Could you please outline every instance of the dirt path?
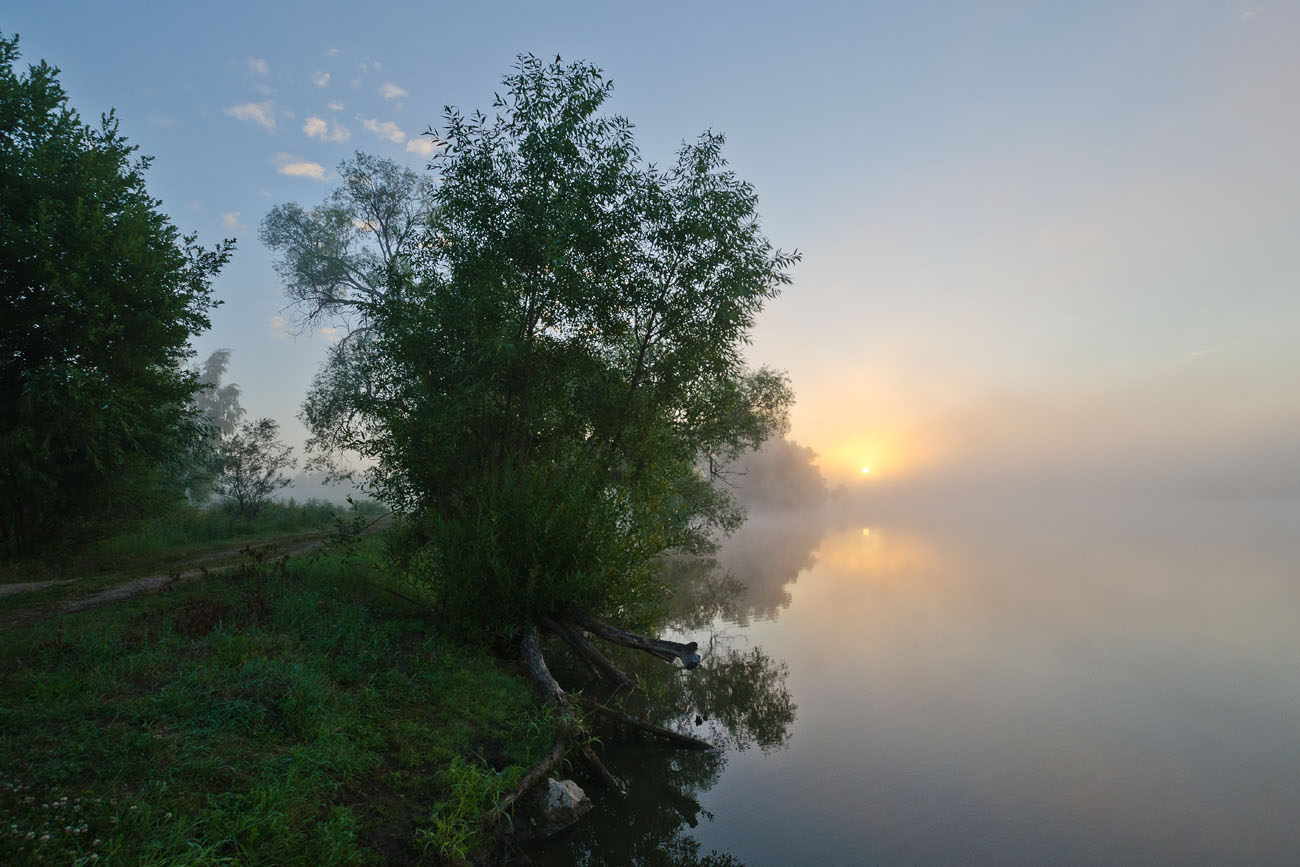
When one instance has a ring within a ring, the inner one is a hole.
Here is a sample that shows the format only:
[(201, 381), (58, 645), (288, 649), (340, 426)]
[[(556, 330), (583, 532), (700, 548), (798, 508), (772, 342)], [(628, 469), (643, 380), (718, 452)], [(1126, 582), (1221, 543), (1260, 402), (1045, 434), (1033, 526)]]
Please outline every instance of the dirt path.
[[(298, 535), (269, 541), (256, 546), (250, 543), (240, 547), (211, 552), (179, 564), (169, 572), (128, 579), (88, 595), (62, 600), (49, 605), (13, 611), (0, 618), (0, 628), (7, 628), (126, 599), (141, 594), (152, 593), (248, 562), (261, 562), (303, 555), (324, 547), (333, 538), (331, 532)], [(0, 585), (0, 598), (82, 580), (76, 578)], [(248, 559), (210, 569), (202, 564), (237, 556), (242, 553), (248, 554)], [(389, 522), (382, 519), (361, 530), (366, 535), (384, 528)], [(282, 549), (277, 546), (287, 541), (291, 543)]]
[(24, 592), (38, 590), (47, 587), (70, 583), (79, 579), (55, 579), (42, 581), (0, 585), (0, 598), (18, 594)]

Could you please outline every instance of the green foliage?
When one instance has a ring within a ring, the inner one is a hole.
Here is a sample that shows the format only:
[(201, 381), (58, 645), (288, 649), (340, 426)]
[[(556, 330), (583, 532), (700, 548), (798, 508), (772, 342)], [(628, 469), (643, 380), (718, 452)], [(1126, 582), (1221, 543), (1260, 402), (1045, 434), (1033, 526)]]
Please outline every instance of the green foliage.
[(380, 497), (416, 519), (417, 531), (432, 549), (425, 575), (453, 620), (497, 634), (515, 634), (538, 614), (572, 604), (612, 612), (641, 611), (658, 590), (648, 563), (665, 549), (706, 546), (711, 529), (736, 525), (739, 513), (699, 466), (716, 466), (782, 429), (791, 391), (782, 374), (746, 370), (740, 352), (762, 304), (776, 295), (797, 257), (774, 249), (758, 229), (755, 193), (725, 168), (721, 136), (710, 133), (683, 147), (671, 169), (641, 162), (627, 119), (598, 113), (611, 88), (594, 66), (521, 58), (493, 117), (449, 110), (430, 230), (409, 273), (390, 270), (385, 292), (360, 306), (370, 325), (364, 335), (339, 347), (303, 408), (318, 448), (357, 452), (375, 461), (370, 480)]
[(192, 236), (181, 236), (146, 191), (143, 174), (148, 165), (120, 135), (111, 111), (95, 126), (83, 124), (57, 80), (57, 69), (42, 62), (19, 74), (17, 37), (0, 39), (0, 245), (0, 402), (5, 408), (0, 428), (0, 550), (22, 551), (73, 523), (140, 509), (152, 501), (202, 430), (187, 405), (198, 384), (195, 375), (183, 368), (189, 338), (209, 326), (210, 284), (234, 248), (231, 240), (205, 251)]
[(263, 418), (253, 422), (245, 422), (231, 435), (223, 439), (216, 450), (220, 471), (212, 487), (240, 516), (254, 517), (275, 492), (289, 485), (293, 481), (282, 473), (297, 466), (291, 456), (292, 449), (278, 440), (278, 425), (273, 419)]

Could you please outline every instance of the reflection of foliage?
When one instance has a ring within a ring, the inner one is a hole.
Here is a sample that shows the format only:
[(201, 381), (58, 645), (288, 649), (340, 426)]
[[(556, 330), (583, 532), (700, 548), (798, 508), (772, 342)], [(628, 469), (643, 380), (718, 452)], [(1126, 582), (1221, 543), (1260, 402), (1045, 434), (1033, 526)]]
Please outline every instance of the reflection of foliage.
[(712, 558), (681, 555), (666, 559), (662, 565), (664, 579), (674, 589), (667, 622), (675, 628), (688, 630), (701, 629), (719, 618), (747, 626), (751, 619), (772, 619), (791, 602), (786, 587), (814, 563), (814, 553), (826, 533), (826, 521), (815, 513), (796, 518), (787, 514), (751, 518)]
[(731, 574), (719, 570), (713, 558), (688, 555), (679, 555), (665, 560), (662, 565), (664, 579), (673, 590), (666, 621), (675, 629), (690, 630), (705, 629), (718, 618), (735, 619), (739, 601), (746, 592), (745, 584)]
[(627, 797), (616, 797), (604, 790), (591, 791), (599, 821), (584, 821), (554, 840), (540, 842), (529, 850), (529, 858), (538, 865), (637, 865), (641, 867), (740, 867), (740, 862), (726, 854), (700, 853), (701, 844), (690, 836), (687, 829), (698, 825), (701, 815), (708, 818), (695, 797), (716, 783), (726, 759), (722, 751), (691, 752), (643, 744), (619, 744), (606, 751), (606, 759), (629, 784)]
[(756, 744), (764, 753), (788, 744), (790, 726), (795, 719), (796, 709), (786, 685), (788, 670), (784, 662), (775, 661), (757, 647), (744, 651), (729, 648), (719, 653), (714, 649), (704, 656), (709, 662), (700, 666), (691, 676), (681, 678), (686, 698), (696, 716), (710, 723), (711, 741), (740, 751)]

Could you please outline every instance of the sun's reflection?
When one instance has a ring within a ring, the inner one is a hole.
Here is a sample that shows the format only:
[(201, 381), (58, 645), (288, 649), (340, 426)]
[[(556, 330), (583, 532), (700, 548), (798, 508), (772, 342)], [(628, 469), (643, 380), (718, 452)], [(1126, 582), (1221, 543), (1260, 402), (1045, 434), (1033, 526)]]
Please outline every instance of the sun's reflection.
[(938, 553), (921, 535), (891, 527), (861, 527), (856, 533), (852, 530), (831, 535), (823, 540), (815, 555), (815, 561), (824, 565), (827, 571), (843, 577), (847, 580), (887, 583), (927, 581), (936, 579), (942, 572)]

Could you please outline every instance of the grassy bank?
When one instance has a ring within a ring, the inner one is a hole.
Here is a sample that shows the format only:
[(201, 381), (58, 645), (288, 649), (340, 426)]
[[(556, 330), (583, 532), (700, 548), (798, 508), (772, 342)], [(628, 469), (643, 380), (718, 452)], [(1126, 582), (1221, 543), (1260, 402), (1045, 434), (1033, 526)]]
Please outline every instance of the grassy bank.
[(525, 684), (486, 655), (454, 646), (428, 618), (383, 590), (382, 541), (370, 536), (351, 554), (314, 554), (278, 563), (253, 563), (172, 590), (0, 631), (0, 863), (252, 863), (357, 864), (454, 860), (475, 846), (474, 823), (503, 786), (549, 747), (549, 730)]

